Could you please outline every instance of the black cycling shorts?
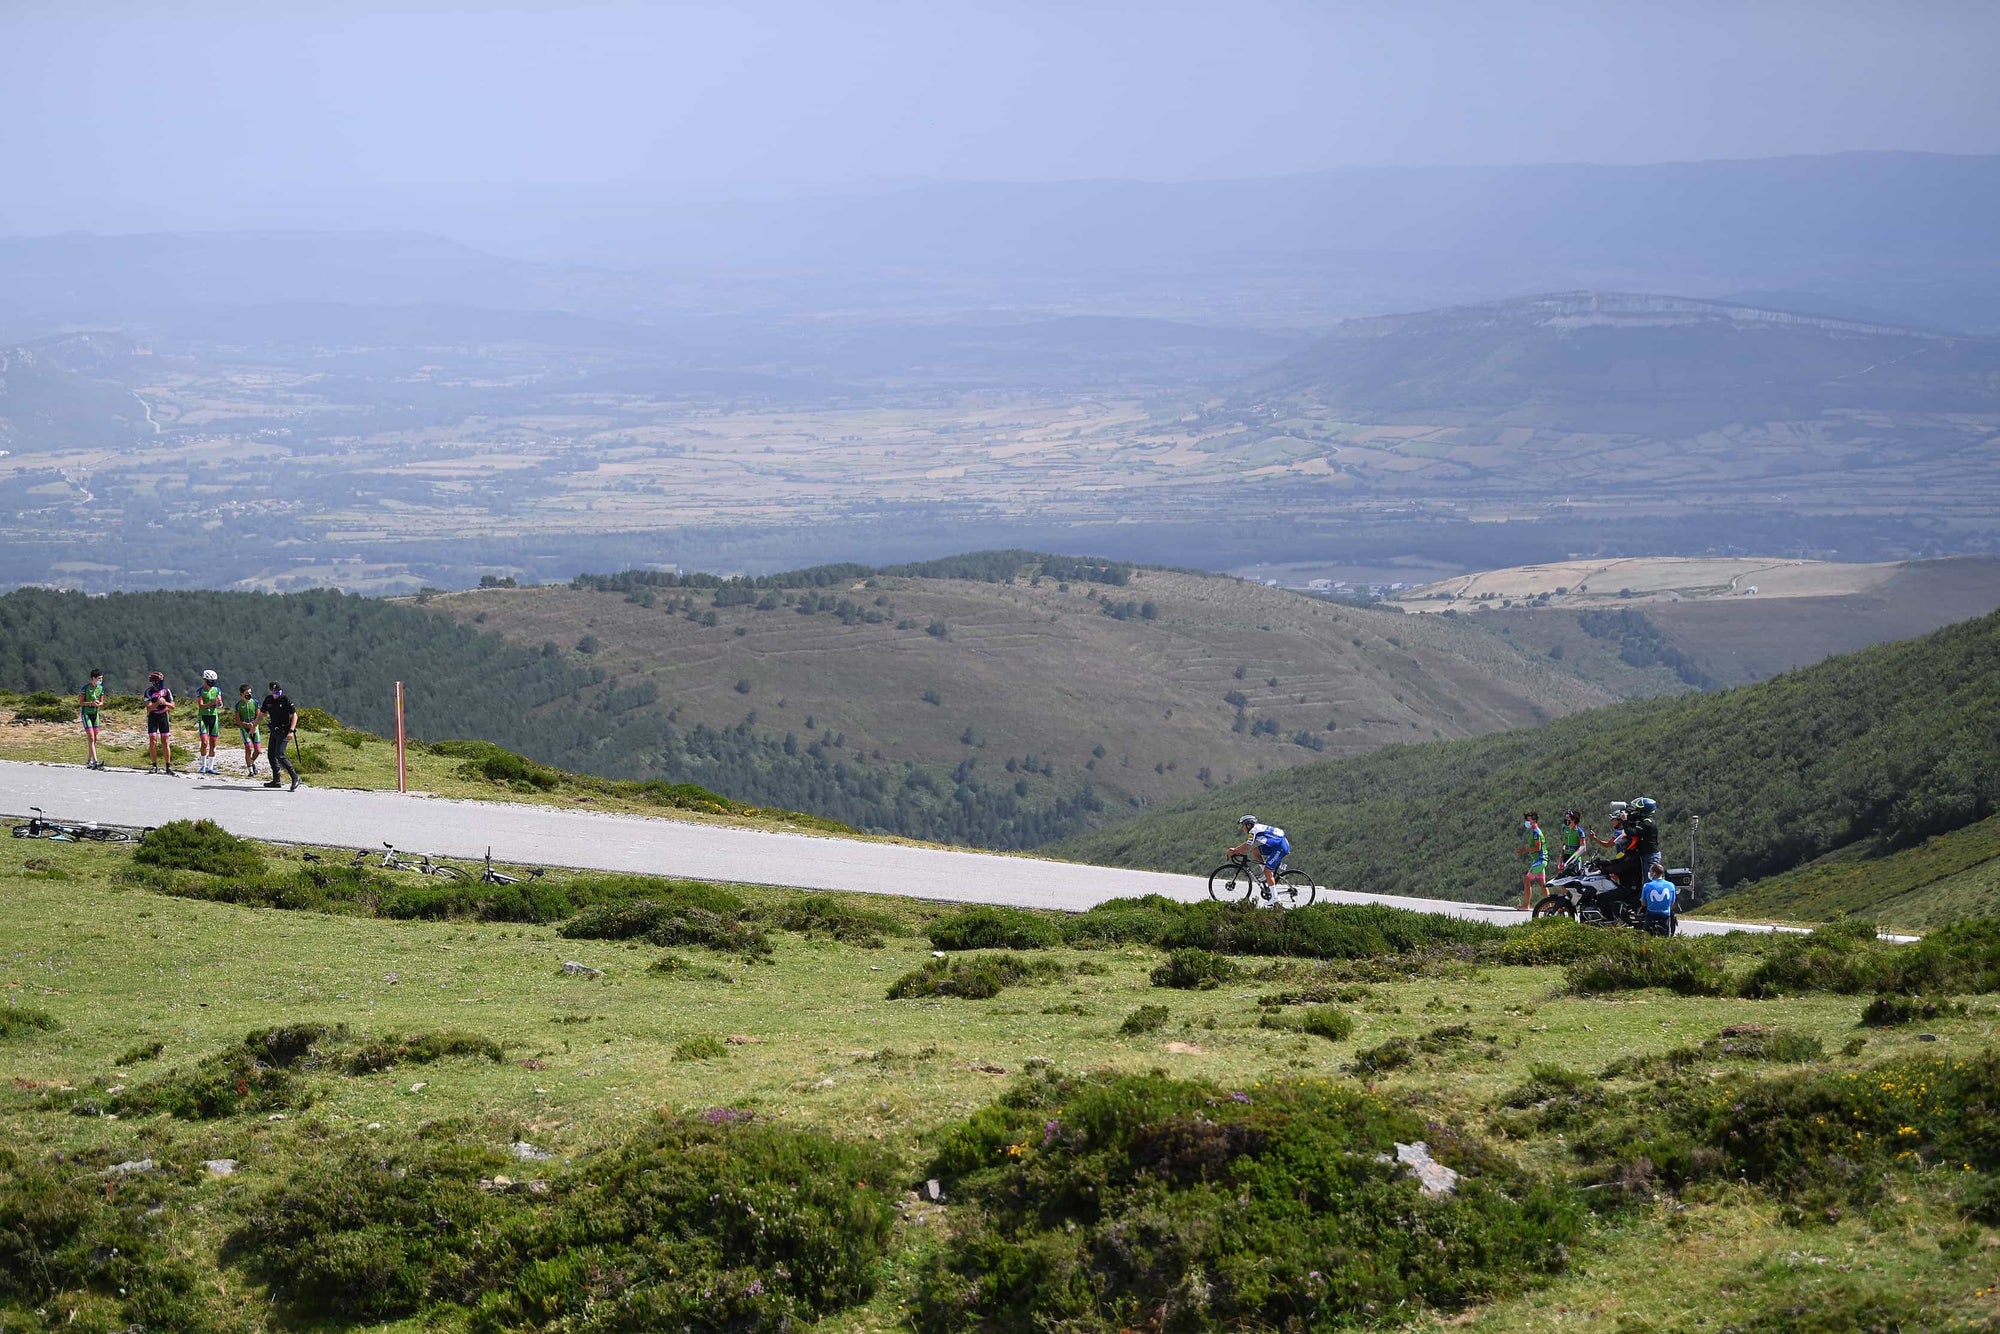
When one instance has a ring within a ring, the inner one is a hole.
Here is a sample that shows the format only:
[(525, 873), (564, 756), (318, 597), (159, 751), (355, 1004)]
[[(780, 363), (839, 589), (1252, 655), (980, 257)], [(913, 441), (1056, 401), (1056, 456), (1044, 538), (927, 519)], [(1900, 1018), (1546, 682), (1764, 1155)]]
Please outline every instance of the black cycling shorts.
[(149, 734), (170, 734), (170, 716), (164, 713), (152, 713), (147, 715), (147, 730)]

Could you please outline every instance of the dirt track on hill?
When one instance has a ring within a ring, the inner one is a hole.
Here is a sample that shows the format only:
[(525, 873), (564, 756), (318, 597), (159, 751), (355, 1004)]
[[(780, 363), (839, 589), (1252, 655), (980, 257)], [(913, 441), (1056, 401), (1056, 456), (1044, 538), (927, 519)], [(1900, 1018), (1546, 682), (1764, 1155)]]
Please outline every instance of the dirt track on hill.
[[(272, 841), (379, 850), (383, 843), (459, 861), (478, 861), (489, 847), (498, 862), (910, 896), (935, 900), (1081, 911), (1107, 899), (1156, 893), (1185, 902), (1205, 897), (1205, 882), (1195, 877), (936, 848), (697, 824), (652, 817), (305, 786), (294, 793), (239, 779), (172, 778), (119, 769), (94, 772), (72, 765), (0, 761), (0, 812), (25, 818), (31, 806), (43, 806), (50, 819), (144, 826), (207, 817), (240, 836)], [(1332, 893), (1333, 902), (1374, 903), (1510, 925), (1525, 915), (1503, 907), (1355, 893)], [(1753, 924), (1688, 922), (1685, 929), (1697, 933), (1766, 929)]]

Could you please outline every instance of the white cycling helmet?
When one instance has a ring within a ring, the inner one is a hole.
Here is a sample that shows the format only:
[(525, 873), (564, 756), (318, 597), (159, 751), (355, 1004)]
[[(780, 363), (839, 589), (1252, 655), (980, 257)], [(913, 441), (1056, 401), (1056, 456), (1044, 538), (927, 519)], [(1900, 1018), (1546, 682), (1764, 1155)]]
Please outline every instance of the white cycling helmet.
[(212, 670), (205, 670), (202, 674), (202, 678), (205, 682), (212, 683), (218, 680), (216, 671)]
[(1239, 825), (1244, 826), (1251, 826), (1258, 823), (1256, 816), (1247, 814), (1239, 818)]

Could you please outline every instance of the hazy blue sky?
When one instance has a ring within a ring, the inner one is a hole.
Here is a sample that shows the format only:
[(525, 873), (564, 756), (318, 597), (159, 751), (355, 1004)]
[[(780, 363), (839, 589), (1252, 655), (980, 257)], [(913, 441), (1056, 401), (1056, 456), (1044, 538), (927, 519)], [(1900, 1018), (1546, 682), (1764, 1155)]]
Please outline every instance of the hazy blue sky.
[(254, 225), (304, 200), (469, 195), (540, 185), (649, 198), (924, 179), (1201, 178), (1286, 173), (1347, 164), (1633, 162), (1886, 148), (2000, 152), (2000, 3), (1662, 0), (1578, 3), (1057, 3), (379, 4), (366, 0), (138, 3), (0, 0), (0, 231)]

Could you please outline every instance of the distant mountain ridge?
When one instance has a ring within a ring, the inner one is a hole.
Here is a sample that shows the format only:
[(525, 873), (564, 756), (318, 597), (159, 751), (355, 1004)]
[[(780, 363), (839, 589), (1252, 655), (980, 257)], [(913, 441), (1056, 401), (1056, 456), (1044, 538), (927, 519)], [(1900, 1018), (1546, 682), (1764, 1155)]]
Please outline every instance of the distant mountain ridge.
[(1323, 340), (1246, 381), (1236, 397), (1245, 404), (1297, 399), (1368, 420), (1435, 420), (1436, 412), (1573, 429), (1664, 435), (1690, 433), (1722, 424), (1813, 417), (1838, 408), (1933, 412), (2000, 412), (2000, 340), (1668, 295), (1575, 291), (1345, 322)]

